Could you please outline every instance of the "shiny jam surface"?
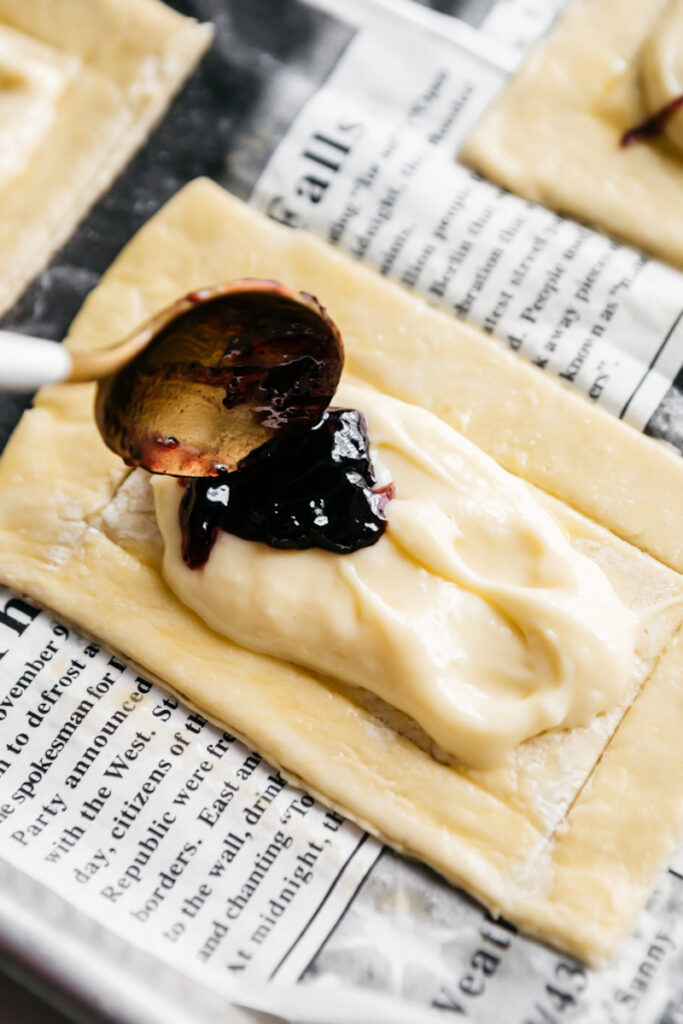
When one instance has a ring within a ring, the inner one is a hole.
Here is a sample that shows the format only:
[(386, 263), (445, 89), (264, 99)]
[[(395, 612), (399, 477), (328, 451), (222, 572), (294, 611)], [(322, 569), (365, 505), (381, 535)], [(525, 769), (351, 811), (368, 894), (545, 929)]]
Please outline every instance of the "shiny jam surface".
[(261, 448), (236, 471), (218, 477), (185, 479), (181, 482), (184, 489), (179, 511), (182, 536), (182, 556), (189, 568), (199, 568), (206, 563), (220, 529), (247, 540), (260, 541), (274, 548), (289, 549), (322, 548), (343, 555), (375, 543), (386, 530), (385, 507), (394, 495), (393, 485), (378, 489), (369, 454), (365, 423), (361, 413), (352, 409), (332, 409), (327, 411), (316, 425), (294, 436), (276, 437)]

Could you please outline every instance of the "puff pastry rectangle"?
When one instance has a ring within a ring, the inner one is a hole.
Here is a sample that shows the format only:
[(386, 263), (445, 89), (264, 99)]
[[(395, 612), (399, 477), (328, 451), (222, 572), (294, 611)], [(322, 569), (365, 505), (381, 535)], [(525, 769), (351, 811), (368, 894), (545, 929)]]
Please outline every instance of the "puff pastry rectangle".
[(588, 223), (648, 251), (677, 266), (683, 268), (683, 233), (681, 229), (683, 157), (660, 138), (621, 148), (620, 138), (650, 116), (640, 96), (639, 65), (644, 44), (667, 7), (668, 0), (575, 0), (546, 40), (538, 47), (466, 141), (459, 158), (509, 190)]
[[(439, 762), (409, 725), (355, 691), (292, 665), (248, 652), (216, 635), (175, 599), (161, 577), (159, 541), (144, 473), (130, 473), (102, 443), (93, 423), (91, 386), (73, 385), (44, 389), (21, 422), (0, 462), (0, 580), (61, 613), (185, 696), (188, 701), (244, 738), (275, 765), (395, 847), (416, 855), (527, 930), (594, 963), (609, 957), (630, 926), (678, 835), (683, 802), (683, 720), (680, 502), (683, 491), (683, 464), (663, 447), (607, 416), (477, 332), (436, 311), (317, 240), (267, 222), (206, 180), (188, 186), (133, 239), (86, 302), (67, 341), (72, 346), (106, 345), (182, 292), (222, 279), (262, 275), (317, 293), (343, 331), (350, 373), (385, 390), (431, 408), (529, 481), (564, 524), (574, 544), (601, 564), (626, 604), (659, 608), (642, 640), (641, 679), (648, 677), (632, 704), (600, 717), (588, 728), (544, 735), (521, 746), (495, 771), (473, 772)], [(602, 450), (614, 459), (608, 476), (600, 462)]]
[(74, 227), (140, 145), (210, 41), (212, 30), (180, 15), (156, 0), (9, 0), (0, 0), (0, 263), (0, 313), (7, 309), (33, 276), (70, 234)]

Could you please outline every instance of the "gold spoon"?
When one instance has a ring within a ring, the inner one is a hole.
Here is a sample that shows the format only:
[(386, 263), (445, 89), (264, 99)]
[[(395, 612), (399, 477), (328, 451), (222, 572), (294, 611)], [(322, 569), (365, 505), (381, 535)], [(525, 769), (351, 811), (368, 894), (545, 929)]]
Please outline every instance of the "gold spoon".
[[(49, 380), (99, 381), (95, 403), (96, 421), (105, 443), (130, 465), (139, 465), (153, 472), (182, 476), (209, 476), (234, 470), (250, 453), (284, 430), (297, 430), (317, 422), (334, 395), (343, 366), (343, 348), (339, 331), (317, 299), (306, 293), (293, 291), (274, 281), (245, 279), (196, 290), (154, 315), (113, 348), (91, 352), (73, 352), (49, 342), (34, 341), (49, 350), (33, 386)], [(5, 369), (11, 365), (12, 341), (3, 349), (0, 336), (0, 391), (15, 379)], [(23, 338), (17, 344), (30, 347), (35, 339)], [(26, 389), (26, 373), (18, 383)]]

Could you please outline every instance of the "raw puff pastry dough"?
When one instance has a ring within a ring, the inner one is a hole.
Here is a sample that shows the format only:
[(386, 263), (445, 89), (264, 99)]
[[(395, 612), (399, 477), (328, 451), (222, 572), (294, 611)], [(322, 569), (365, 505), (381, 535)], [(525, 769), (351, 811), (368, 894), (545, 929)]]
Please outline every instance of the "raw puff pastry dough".
[[(210, 182), (200, 180), (186, 187), (133, 239), (86, 302), (69, 335), (70, 346), (107, 345), (184, 291), (222, 279), (259, 274), (312, 290), (327, 304), (345, 336), (348, 371), (372, 385), (429, 407), (532, 482), (545, 482), (541, 499), (551, 506), (577, 546), (601, 563), (623, 600), (634, 607), (660, 606), (640, 642), (640, 678), (650, 677), (623, 719), (619, 708), (583, 729), (547, 734), (517, 748), (500, 769), (474, 772), (439, 762), (414, 724), (367, 695), (291, 665), (241, 649), (214, 633), (173, 597), (160, 574), (160, 538), (151, 509), (151, 487), (143, 471), (130, 472), (103, 445), (93, 423), (91, 385), (45, 388), (22, 420), (0, 463), (0, 580), (70, 618), (185, 696), (191, 703), (241, 736), (289, 775), (397, 848), (414, 854), (524, 928), (594, 963), (608, 958), (631, 925), (678, 834), (683, 804), (683, 710), (681, 618), (682, 577), (663, 562), (680, 567), (680, 503), (683, 492), (683, 462), (659, 445), (605, 415), (476, 331), (447, 317), (309, 236), (278, 227), (255, 214)], [(553, 492), (659, 554), (660, 562), (546, 493)], [(598, 450), (615, 456), (608, 476), (599, 461)]]
[(620, 149), (620, 136), (656, 112), (646, 104), (648, 94), (643, 74), (643, 58), (652, 59), (650, 40), (662, 17), (676, 16), (680, 24), (683, 11), (671, 8), (669, 0), (575, 0), (547, 40), (539, 46), (467, 140), (459, 158), (513, 192), (580, 219), (683, 268), (683, 234), (681, 230), (683, 154), (663, 136)]
[(140, 145), (210, 41), (212, 30), (178, 14), (156, 0), (17, 0), (0, 0), (0, 313), (5, 311), (55, 250), (68, 238), (74, 227)]

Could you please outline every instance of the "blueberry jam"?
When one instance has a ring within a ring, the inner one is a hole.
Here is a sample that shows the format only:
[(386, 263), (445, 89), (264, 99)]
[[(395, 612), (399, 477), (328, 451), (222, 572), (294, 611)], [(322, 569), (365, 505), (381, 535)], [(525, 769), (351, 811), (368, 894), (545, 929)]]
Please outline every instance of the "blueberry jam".
[(669, 121), (683, 108), (683, 95), (675, 98), (646, 120), (625, 132), (620, 138), (620, 147), (627, 148), (639, 141), (646, 139), (657, 139), (665, 130)]
[(236, 471), (219, 477), (193, 478), (182, 481), (184, 492), (180, 505), (183, 559), (190, 568), (199, 568), (206, 563), (220, 529), (248, 540), (259, 541), (280, 549), (302, 549), (317, 547), (343, 554), (374, 544), (386, 530), (385, 507), (394, 495), (393, 486), (378, 488), (369, 455), (365, 422), (359, 411), (348, 409), (327, 410), (316, 425), (294, 436), (276, 437), (261, 448)]

